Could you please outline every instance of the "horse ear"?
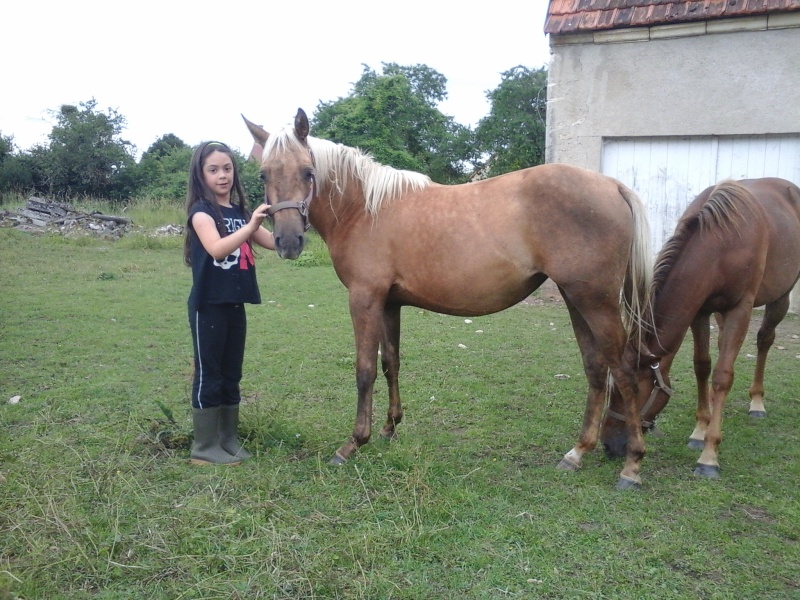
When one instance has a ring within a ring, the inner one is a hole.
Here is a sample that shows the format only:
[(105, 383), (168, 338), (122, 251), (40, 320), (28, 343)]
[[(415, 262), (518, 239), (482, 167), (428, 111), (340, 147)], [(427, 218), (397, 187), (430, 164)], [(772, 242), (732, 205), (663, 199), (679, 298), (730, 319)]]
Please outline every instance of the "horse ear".
[(298, 108), (298, 111), (295, 117), (294, 127), (296, 136), (301, 142), (306, 140), (310, 129), (308, 119), (306, 114), (302, 108)]
[(262, 158), (264, 147), (270, 134), (263, 129), (262, 127), (251, 122), (243, 115), (241, 115), (245, 122), (255, 142), (250, 154), (250, 157), (260, 163)]

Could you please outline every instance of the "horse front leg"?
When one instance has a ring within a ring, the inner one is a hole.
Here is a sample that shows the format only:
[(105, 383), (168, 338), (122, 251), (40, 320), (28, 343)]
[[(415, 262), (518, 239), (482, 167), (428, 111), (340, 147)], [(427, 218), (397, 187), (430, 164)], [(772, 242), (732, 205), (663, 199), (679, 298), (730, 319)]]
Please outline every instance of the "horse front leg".
[[(696, 425), (689, 438), (688, 447), (695, 450), (703, 449), (706, 432), (711, 416), (710, 404), (708, 391), (708, 382), (711, 372), (710, 343), (710, 315), (697, 315), (691, 324), (694, 343), (694, 351), (693, 358), (697, 389)], [(720, 318), (716, 321), (720, 325), (724, 321)]]
[(381, 361), (382, 369), (388, 385), (389, 405), (387, 420), (380, 432), (381, 437), (388, 439), (396, 438), (396, 427), (402, 421), (403, 413), (399, 390), (399, 372), (400, 364), (399, 351), (401, 306), (389, 305), (384, 307), (382, 323), (383, 327), (381, 347)]
[(762, 323), (757, 334), (757, 354), (756, 365), (753, 382), (749, 390), (750, 404), (748, 413), (751, 417), (762, 418), (766, 416), (766, 409), (764, 403), (764, 381), (765, 367), (768, 353), (774, 342), (776, 326), (784, 319), (788, 311), (790, 303), (790, 298), (788, 294), (766, 306)]
[(354, 429), (350, 438), (336, 452), (328, 464), (337, 465), (343, 464), (360, 447), (369, 441), (371, 434), (374, 384), (377, 376), (377, 356), (379, 341), (382, 334), (382, 324), (383, 298), (378, 298), (368, 292), (355, 293), (351, 290), (349, 299), (356, 344), (356, 364), (357, 412)]
[(720, 333), (719, 347), (720, 353), (712, 374), (711, 413), (705, 436), (703, 449), (693, 474), (710, 478), (718, 478), (720, 473), (718, 457), (718, 448), (722, 439), (721, 431), (724, 406), (734, 380), (734, 363), (746, 336), (752, 309), (752, 302), (747, 302), (724, 315), (724, 326)]

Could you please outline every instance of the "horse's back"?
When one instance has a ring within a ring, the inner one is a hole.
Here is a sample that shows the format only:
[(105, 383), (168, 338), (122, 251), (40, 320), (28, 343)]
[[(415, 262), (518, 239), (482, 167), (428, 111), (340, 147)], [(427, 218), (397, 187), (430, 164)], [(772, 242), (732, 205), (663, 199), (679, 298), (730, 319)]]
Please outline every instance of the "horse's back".
[[(401, 302), (419, 303), (431, 309), (454, 314), (484, 313), (500, 310), (525, 297), (549, 277), (565, 290), (593, 297), (617, 298), (626, 276), (637, 231), (629, 203), (620, 190), (622, 184), (598, 173), (566, 165), (555, 164), (538, 166), (463, 185), (433, 185), (390, 203), (379, 220), (362, 223), (363, 235), (351, 236), (361, 241), (359, 256), (364, 256), (371, 274), (381, 265), (392, 280), (393, 295)], [(377, 243), (367, 249), (370, 239)], [(373, 282), (382, 276), (370, 275)]]
[[(756, 295), (755, 306), (760, 306), (771, 303), (790, 291), (800, 275), (800, 188), (791, 182), (783, 179), (771, 178), (745, 179), (736, 182), (750, 193), (749, 201), (754, 203), (750, 216), (744, 216), (744, 226), (736, 230), (736, 237), (750, 237), (749, 243), (754, 256), (749, 260), (755, 264), (763, 264), (763, 272)], [(741, 277), (742, 271), (737, 276)]]
[(757, 305), (768, 303), (772, 296), (781, 295), (790, 291), (800, 276), (800, 187), (786, 180), (777, 178), (766, 178), (747, 181), (747, 187), (760, 201), (760, 205), (766, 216), (769, 229), (769, 248), (762, 287), (757, 300)]

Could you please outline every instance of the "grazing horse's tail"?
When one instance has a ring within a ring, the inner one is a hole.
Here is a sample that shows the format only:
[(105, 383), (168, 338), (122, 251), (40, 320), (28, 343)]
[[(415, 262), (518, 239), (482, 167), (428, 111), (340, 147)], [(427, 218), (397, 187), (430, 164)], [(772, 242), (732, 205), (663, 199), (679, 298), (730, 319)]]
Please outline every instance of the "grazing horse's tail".
[(633, 237), (629, 259), (622, 291), (622, 302), (623, 320), (630, 337), (636, 348), (640, 347), (642, 333), (652, 329), (651, 293), (653, 270), (649, 241), (650, 237), (649, 225), (643, 204), (635, 192), (620, 182), (619, 187), (620, 193), (629, 206), (633, 217)]

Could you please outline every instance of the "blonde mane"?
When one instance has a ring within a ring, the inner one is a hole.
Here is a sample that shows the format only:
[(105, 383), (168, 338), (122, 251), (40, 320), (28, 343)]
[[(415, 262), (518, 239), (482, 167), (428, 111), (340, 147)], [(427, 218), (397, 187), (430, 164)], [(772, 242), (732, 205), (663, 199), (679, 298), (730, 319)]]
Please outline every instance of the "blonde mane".
[[(312, 154), (317, 180), (321, 189), (327, 185), (331, 185), (330, 194), (337, 192), (343, 196), (350, 184), (360, 184), (364, 198), (364, 210), (375, 216), (384, 204), (391, 200), (400, 198), (409, 191), (418, 191), (432, 184), (428, 176), (415, 172), (397, 169), (378, 163), (368, 154), (359, 149), (346, 146), (308, 135), (307, 142)], [(288, 151), (306, 151), (291, 129), (286, 129), (270, 136), (264, 149), (264, 157), (270, 157), (274, 152)]]

